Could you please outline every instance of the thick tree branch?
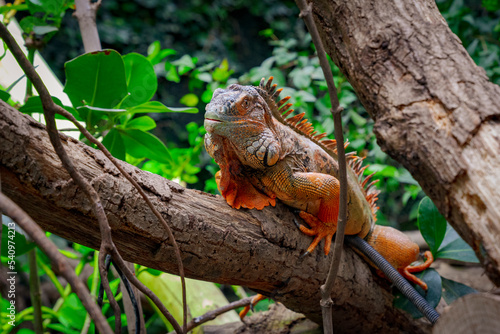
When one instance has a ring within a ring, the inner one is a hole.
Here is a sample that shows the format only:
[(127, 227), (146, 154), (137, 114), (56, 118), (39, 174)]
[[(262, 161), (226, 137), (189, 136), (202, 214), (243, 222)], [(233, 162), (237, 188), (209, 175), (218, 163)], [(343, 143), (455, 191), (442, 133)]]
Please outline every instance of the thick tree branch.
[[(292, 309), (305, 314), (315, 321), (321, 320), (319, 287), (326, 277), (329, 259), (318, 252), (300, 261), (299, 257), (311, 240), (295, 229), (291, 212), (283, 205), (263, 210), (233, 210), (220, 198), (197, 191), (185, 189), (172, 182), (124, 163), (120, 163), (126, 172), (136, 180), (159, 211), (171, 226), (182, 253), (186, 276), (220, 283), (244, 285), (274, 298)], [(68, 239), (98, 249), (100, 244), (99, 227), (92, 215), (89, 201), (70, 178), (53, 151), (43, 125), (0, 102), (0, 170), (4, 192), (18, 203), (45, 229)], [(126, 260), (168, 272), (179, 274), (174, 252), (166, 232), (133, 187), (105, 157), (103, 153), (65, 136), (61, 135), (65, 148), (73, 158), (76, 166), (99, 194), (111, 226), (114, 243)], [(429, 330), (392, 307), (392, 296), (387, 290), (388, 283), (372, 274), (365, 263), (348, 249), (341, 261), (342, 271), (336, 282), (334, 297), (333, 319), (340, 331), (383, 332), (396, 333), (403, 329), (410, 332), (423, 333)]]
[(500, 136), (500, 87), (489, 82), (483, 70), (475, 65), (457, 37), (452, 33), (437, 8), (434, 0), (405, 1), (401, 0), (372, 1), (368, 0), (338, 1), (313, 0), (313, 12), (327, 51), (353, 86), (362, 102), (375, 121), (374, 130), (381, 148), (407, 168), (447, 219), (476, 252), (490, 278), (495, 284), (500, 285), (500, 188)]

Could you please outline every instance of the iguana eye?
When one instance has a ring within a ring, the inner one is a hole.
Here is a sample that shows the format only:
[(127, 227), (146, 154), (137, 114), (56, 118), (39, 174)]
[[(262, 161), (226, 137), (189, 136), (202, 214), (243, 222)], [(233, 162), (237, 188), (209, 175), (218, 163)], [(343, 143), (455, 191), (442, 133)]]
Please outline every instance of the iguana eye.
[(249, 109), (250, 105), (250, 98), (246, 96), (239, 101), (238, 100), (237, 107), (241, 114), (242, 113), (246, 112)]

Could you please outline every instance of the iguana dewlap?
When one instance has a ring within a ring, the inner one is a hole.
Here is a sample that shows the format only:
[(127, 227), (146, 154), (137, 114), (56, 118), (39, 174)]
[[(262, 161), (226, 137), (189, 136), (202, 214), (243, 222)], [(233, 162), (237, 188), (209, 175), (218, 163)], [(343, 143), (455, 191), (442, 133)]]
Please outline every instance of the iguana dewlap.
[[(300, 215), (310, 227), (300, 226), (302, 232), (315, 238), (306, 252), (312, 252), (321, 240), (325, 239), (324, 253), (329, 253), (332, 238), (336, 231), (339, 205), (339, 192), (338, 169), (335, 140), (324, 140), (325, 134), (316, 134), (302, 114), (286, 118), (293, 111), (287, 97), (275, 103), (280, 92), (269, 78), (268, 82), (261, 81), (260, 87), (231, 85), (226, 89), (217, 89), (206, 109), (204, 125), (206, 129), (205, 144), (207, 151), (221, 168), (215, 178), (222, 195), (233, 208), (261, 209), (269, 205), (275, 206), (276, 197), (286, 204), (300, 210)], [(408, 279), (426, 288), (426, 284), (410, 273), (424, 269), (433, 261), (429, 258), (424, 266), (410, 266), (419, 256), (419, 247), (396, 229), (375, 225), (376, 202), (378, 191), (372, 188), (373, 182), (368, 184), (371, 175), (363, 179), (363, 172), (366, 167), (361, 167), (362, 159), (353, 155), (348, 155), (348, 200), (346, 234), (364, 238)]]

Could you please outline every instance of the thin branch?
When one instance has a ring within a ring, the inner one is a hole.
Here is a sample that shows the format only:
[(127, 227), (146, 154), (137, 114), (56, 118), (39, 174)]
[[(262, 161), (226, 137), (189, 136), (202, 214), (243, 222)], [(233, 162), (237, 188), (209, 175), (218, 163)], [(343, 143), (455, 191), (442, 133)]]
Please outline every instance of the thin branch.
[[(174, 247), (179, 266), (179, 270), (183, 287), (183, 299), (184, 309), (186, 309), (185, 296), (185, 291), (184, 272), (178, 246), (169, 227), (147, 197), (138, 184), (131, 176), (127, 174), (105, 147), (99, 142), (68, 112), (53, 102), (50, 94), (36, 71), (26, 58), (8, 30), (3, 24), (0, 24), (0, 35), (19, 64), (38, 92), (43, 106), (47, 129), (51, 142), (63, 165), (78, 186), (80, 186), (92, 204), (93, 210), (100, 227), (102, 247), (101, 252), (106, 253), (110, 253), (123, 271), (129, 280), (151, 299), (156, 304), (178, 333), (185, 333), (177, 322), (161, 302), (157, 296), (153, 294), (151, 290), (144, 286), (125, 265), (112, 240), (110, 227), (102, 205), (99, 200), (99, 196), (95, 190), (81, 175), (74, 167), (72, 162), (61, 143), (55, 123), (54, 114), (58, 113), (71, 119), (79, 129), (82, 129), (85, 136), (101, 148), (105, 154), (115, 165), (126, 178), (131, 181), (141, 194), (155, 214), (167, 229), (171, 241)], [(184, 319), (186, 319), (186, 312), (184, 312)], [(104, 268), (100, 264), (99, 268)]]
[[(113, 310), (115, 318), (115, 333), (121, 333), (121, 310), (111, 290), (109, 282), (108, 275), (109, 268), (111, 255), (106, 253), (104, 250), (105, 246), (102, 243), (101, 248), (99, 255), (99, 270), (101, 278), (101, 285), (106, 293), (110, 305)], [(102, 295), (102, 289), (99, 292), (99, 299)], [(101, 303), (98, 305), (102, 307), (102, 299), (100, 299)]]
[(333, 302), (330, 296), (335, 280), (337, 276), (341, 258), (347, 219), (347, 185), (346, 162), (341, 117), (341, 113), (343, 109), (340, 105), (337, 95), (337, 91), (335, 86), (331, 69), (326, 56), (326, 52), (324, 48), (312, 15), (312, 4), (307, 4), (306, 0), (296, 0), (299, 8), (301, 10), (300, 15), (304, 20), (309, 31), (317, 51), (319, 62), (325, 77), (327, 84), (332, 107), (331, 111), (334, 122), (334, 130), (337, 143), (340, 189), (339, 213), (333, 256), (330, 268), (325, 284), (321, 286), (321, 292), (322, 298), (320, 303), (322, 307), (324, 329), (325, 333), (329, 333), (333, 331), (332, 315), (332, 308)]
[(85, 52), (91, 52), (101, 50), (101, 44), (96, 24), (96, 17), (97, 11), (101, 4), (101, 0), (93, 3), (89, 0), (75, 0), (75, 4), (76, 10), (74, 14), (78, 21), (83, 43)]
[(51, 260), (53, 264), (58, 268), (58, 272), (66, 279), (71, 286), (73, 291), (76, 293), (84, 306), (94, 320), (97, 328), (102, 333), (113, 333), (105, 318), (93, 300), (88, 291), (86, 286), (77, 276), (66, 259), (59, 251), (57, 247), (45, 235), (42, 229), (15, 203), (2, 193), (0, 193), (0, 210), (6, 215), (12, 218), (30, 237), (38, 246)]
[(206, 313), (201, 316), (197, 317), (190, 321), (187, 325), (187, 331), (190, 331), (206, 322), (210, 321), (214, 319), (218, 316), (222, 314), (238, 308), (246, 306), (251, 304), (254, 296), (250, 296), (252, 297), (247, 297), (228, 304), (214, 310), (210, 311)]
[[(142, 320), (140, 309), (140, 305), (138, 302), (133, 289), (125, 275), (123, 273), (118, 266), (115, 266), (116, 271), (117, 271), (126, 290), (127, 290), (128, 296), (134, 312), (135, 323), (134, 324), (134, 332), (139, 334), (142, 330), (141, 325), (141, 318)], [(129, 333), (131, 332), (130, 329), (130, 324), (129, 327)], [(125, 299), (123, 302), (125, 303)], [(133, 267), (133, 264), (129, 264), (132, 265)]]

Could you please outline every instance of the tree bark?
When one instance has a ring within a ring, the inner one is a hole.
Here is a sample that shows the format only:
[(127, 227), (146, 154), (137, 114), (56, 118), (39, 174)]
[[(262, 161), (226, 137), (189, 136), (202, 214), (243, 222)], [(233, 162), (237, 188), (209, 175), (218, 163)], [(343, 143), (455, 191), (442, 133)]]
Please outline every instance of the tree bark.
[(313, 12), (328, 53), (346, 76), (375, 122), (374, 129), (378, 143), (383, 150), (406, 167), (457, 232), (472, 246), (491, 280), (498, 286), (500, 282), (500, 137), (500, 87), (489, 82), (483, 69), (475, 65), (456, 35), (452, 33), (437, 8), (434, 0), (407, 1), (403, 0), (357, 0), (349, 1), (313, 0)]
[[(273, 297), (291, 309), (305, 314), (314, 321), (321, 321), (320, 297), (319, 288), (326, 276), (330, 259), (317, 252), (300, 261), (299, 256), (307, 247), (311, 240), (296, 229), (293, 222), (293, 214), (282, 204), (261, 210), (232, 210), (221, 197), (184, 188), (173, 182), (123, 163), (124, 168), (137, 180), (173, 229), (175, 237), (181, 249), (185, 271), (188, 277), (226, 284), (243, 285)], [(100, 242), (99, 225), (92, 216), (90, 205), (85, 196), (75, 185), (61, 165), (51, 146), (43, 125), (20, 113), (0, 101), (0, 169), (3, 192), (25, 209), (45, 230), (98, 250)], [(76, 166), (98, 191), (112, 228), (114, 241), (125, 260), (177, 274), (177, 266), (173, 250), (166, 234), (139, 195), (102, 153), (61, 134), (67, 153), (73, 157)], [(334, 295), (334, 323), (341, 332), (397, 333), (402, 330), (417, 333), (429, 332), (429, 325), (412, 319), (391, 306), (393, 297), (388, 291), (388, 282), (373, 275), (367, 265), (350, 249), (346, 249), (341, 264), (341, 274), (337, 280)]]

